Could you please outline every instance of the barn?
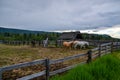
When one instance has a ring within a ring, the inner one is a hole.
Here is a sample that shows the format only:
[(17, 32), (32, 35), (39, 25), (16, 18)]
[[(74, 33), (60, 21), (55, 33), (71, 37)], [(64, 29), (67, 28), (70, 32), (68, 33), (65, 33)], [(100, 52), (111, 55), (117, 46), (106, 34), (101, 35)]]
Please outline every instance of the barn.
[(75, 31), (77, 32), (63, 32), (57, 40), (57, 42), (56, 46), (63, 46), (62, 43), (63, 45), (63, 41), (70, 41), (75, 40), (79, 40), (84, 39), (82, 37), (82, 33), (81, 35), (80, 31)]
[(80, 31), (75, 31), (77, 32), (66, 32), (62, 33), (60, 37), (59, 36), (58, 40), (77, 40), (84, 39), (82, 37), (82, 33), (81, 35)]

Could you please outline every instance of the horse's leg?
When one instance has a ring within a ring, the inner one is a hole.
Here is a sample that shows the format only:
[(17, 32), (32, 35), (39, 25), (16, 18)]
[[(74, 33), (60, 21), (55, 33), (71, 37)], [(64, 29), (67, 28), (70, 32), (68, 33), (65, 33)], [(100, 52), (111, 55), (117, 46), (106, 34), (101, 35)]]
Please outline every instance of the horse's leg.
[(77, 45), (78, 49), (81, 49), (81, 45), (79, 44)]
[(71, 45), (71, 49), (74, 49), (74, 43), (72, 41)]
[(70, 50), (72, 50), (72, 43), (70, 43), (69, 48), (70, 46)]
[(81, 49), (81, 44), (79, 43), (78, 42), (76, 47), (79, 49)]
[(84, 48), (85, 50), (86, 46), (84, 43)]
[(77, 49), (77, 45), (78, 47), (77, 42), (74, 46), (74, 49)]
[(81, 49), (84, 49), (84, 44), (81, 44)]
[(80, 43), (76, 43), (76, 49), (79, 48), (77, 49), (81, 49), (81, 44)]
[(84, 46), (80, 45), (80, 49), (84, 48), (82, 47)]
[(85, 50), (85, 45), (83, 46), (84, 48)]
[(68, 46), (63, 46), (63, 51), (66, 51), (68, 48)]

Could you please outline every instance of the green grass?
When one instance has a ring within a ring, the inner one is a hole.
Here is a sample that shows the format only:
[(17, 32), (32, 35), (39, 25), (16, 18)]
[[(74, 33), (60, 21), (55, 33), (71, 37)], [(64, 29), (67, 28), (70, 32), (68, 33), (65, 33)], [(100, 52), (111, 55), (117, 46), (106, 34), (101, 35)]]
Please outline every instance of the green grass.
[(113, 54), (107, 55), (100, 58), (89, 64), (83, 65), (82, 66), (80, 65), (64, 74), (64, 75), (59, 76), (59, 75), (56, 76), (51, 78), (51, 80), (120, 80), (120, 75), (119, 77), (120, 73), (120, 51), (118, 51)]

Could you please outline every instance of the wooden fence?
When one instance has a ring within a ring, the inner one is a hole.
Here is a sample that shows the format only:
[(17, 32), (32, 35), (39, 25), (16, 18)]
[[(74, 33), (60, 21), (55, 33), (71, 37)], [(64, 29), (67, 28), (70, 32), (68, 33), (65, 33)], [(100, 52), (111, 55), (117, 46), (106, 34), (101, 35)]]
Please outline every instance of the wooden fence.
[[(83, 39), (79, 40), (80, 41), (85, 41), (89, 42), (90, 46), (96, 46), (96, 47), (100, 44), (102, 44), (110, 42), (117, 42), (119, 41), (107, 40), (81, 40)], [(72, 41), (70, 40), (57, 40), (56, 44), (58, 44), (56, 45), (61, 47), (62, 46), (64, 41)]]
[[(2, 44), (15, 45), (29, 45), (40, 46), (44, 46), (44, 40), (38, 41), (6, 41), (8, 40), (4, 41), (0, 40), (1, 45)], [(112, 41), (104, 40), (81, 40), (84, 41), (88, 41), (90, 44), (90, 46), (98, 46), (98, 44), (101, 44), (109, 42), (115, 42), (115, 41), (114, 41), (110, 40)], [(50, 45), (54, 46), (53, 45), (57, 47), (62, 47), (63, 45), (63, 41), (67, 41), (65, 40), (55, 40), (57, 41), (53, 40), (48, 40), (48, 44), (47, 44), (49, 48)], [(69, 41), (71, 40), (66, 40)], [(118, 42), (117, 40), (116, 43), (117, 42)], [(33, 43), (34, 43), (34, 44), (33, 45)]]
[[(30, 45), (34, 47), (41, 46), (45, 47), (44, 46), (45, 45), (44, 42), (46, 40), (43, 40), (39, 41), (0, 41), (0, 44), (15, 45)], [(49, 40), (47, 46), (46, 47), (48, 47), (48, 45), (52, 45), (56, 46), (57, 45), (56, 41), (52, 40)]]
[(22, 63), (9, 66), (3, 67), (0, 68), (0, 80), (2, 80), (3, 71), (4, 72), (10, 70), (16, 69), (24, 67), (32, 66), (38, 64), (44, 65), (45, 66), (45, 70), (44, 70), (40, 72), (25, 76), (17, 79), (18, 80), (27, 80), (42, 76), (45, 76), (45, 80), (49, 80), (49, 77), (56, 74), (64, 72), (71, 69), (76, 66), (79, 64), (77, 64), (73, 65), (65, 67), (66, 68), (57, 69), (59, 70), (50, 71), (50, 65), (63, 62), (66, 61), (75, 59), (80, 58), (86, 56), (87, 56), (87, 59), (79, 63), (80, 64), (90, 63), (92, 60), (96, 58), (112, 52), (117, 49), (120, 49), (120, 42), (113, 42), (115, 43), (108, 42), (110, 43), (106, 43), (102, 44), (95, 48), (90, 50), (86, 53), (75, 55), (74, 56), (70, 56), (63, 58), (54, 60), (46, 59), (41, 60), (37, 60), (30, 62)]

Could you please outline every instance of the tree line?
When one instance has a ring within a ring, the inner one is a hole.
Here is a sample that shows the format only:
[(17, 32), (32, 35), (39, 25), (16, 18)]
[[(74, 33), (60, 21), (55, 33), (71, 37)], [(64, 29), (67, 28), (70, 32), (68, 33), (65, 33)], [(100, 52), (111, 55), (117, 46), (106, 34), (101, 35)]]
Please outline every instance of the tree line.
[(46, 39), (48, 36), (50, 40), (56, 40), (59, 36), (61, 34), (57, 33), (51, 32), (46, 33), (48, 32), (44, 33), (35, 33), (37, 34), (33, 33), (10, 33), (6, 32), (4, 33), (0, 33), (0, 40), (4, 40), (13, 41), (19, 40), (20, 41), (29, 41), (36, 40), (37, 41)]
[[(33, 40), (38, 41), (45, 40), (48, 36), (49, 40), (53, 40), (54, 40), (54, 41), (58, 39), (58, 38), (61, 34), (62, 33), (51, 32), (37, 33), (12, 33), (6, 32), (4, 33), (0, 33), (0, 40), (4, 40), (5, 42), (5, 40), (10, 41), (32, 41)], [(120, 41), (120, 39), (114, 38), (110, 37), (112, 36), (106, 35), (92, 34), (85, 33), (81, 33), (83, 40), (115, 40)]]
[(113, 38), (111, 36), (107, 35), (94, 34), (82, 33), (82, 35), (83, 39), (94, 40), (112, 40)]

